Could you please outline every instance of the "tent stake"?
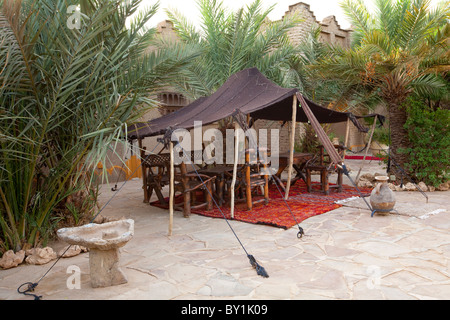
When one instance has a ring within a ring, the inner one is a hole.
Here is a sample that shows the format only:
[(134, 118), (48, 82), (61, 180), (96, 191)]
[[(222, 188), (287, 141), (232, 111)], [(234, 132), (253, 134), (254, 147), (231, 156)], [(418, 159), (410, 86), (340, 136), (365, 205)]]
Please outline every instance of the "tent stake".
[(288, 200), (289, 196), (290, 187), (293, 168), (293, 159), (295, 143), (295, 131), (296, 123), (297, 101), (297, 96), (293, 94), (292, 115), (292, 124), (290, 144), (290, 156), (288, 173), (288, 177), (286, 189), (285, 194), (285, 200)]

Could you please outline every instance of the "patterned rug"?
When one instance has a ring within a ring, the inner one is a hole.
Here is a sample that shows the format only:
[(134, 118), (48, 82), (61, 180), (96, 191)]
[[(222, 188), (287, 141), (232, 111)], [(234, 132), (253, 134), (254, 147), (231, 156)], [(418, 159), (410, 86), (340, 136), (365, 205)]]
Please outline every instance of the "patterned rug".
[[(298, 180), (295, 184), (291, 186), (290, 196), (286, 203), (275, 185), (271, 185), (269, 189), (270, 202), (266, 205), (263, 203), (255, 205), (251, 211), (247, 210), (246, 202), (237, 202), (235, 206), (234, 219), (231, 219), (230, 208), (229, 204), (223, 205), (219, 210), (216, 206), (210, 211), (203, 209), (192, 210), (191, 213), (216, 218), (223, 218), (224, 214), (227, 219), (240, 221), (250, 223), (267, 225), (287, 229), (292, 227), (308, 218), (328, 212), (343, 206), (335, 203), (337, 201), (359, 196), (358, 191), (354, 188), (343, 184), (343, 192), (337, 192), (333, 189), (330, 190), (330, 194), (326, 195), (321, 192), (317, 183), (313, 185), (313, 189), (311, 193), (307, 192), (306, 185), (303, 180)], [(162, 208), (168, 208), (168, 206), (162, 206), (158, 200), (149, 204)], [(370, 195), (371, 189), (360, 189), (364, 196)], [(177, 196), (175, 200), (176, 204), (182, 202), (182, 196)], [(198, 197), (202, 196), (198, 193)]]

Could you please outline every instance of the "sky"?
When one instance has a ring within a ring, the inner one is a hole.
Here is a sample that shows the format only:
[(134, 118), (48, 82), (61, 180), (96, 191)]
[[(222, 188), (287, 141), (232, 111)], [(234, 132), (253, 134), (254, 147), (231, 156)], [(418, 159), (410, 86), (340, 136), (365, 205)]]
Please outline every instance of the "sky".
[[(346, 29), (350, 27), (350, 24), (347, 20), (339, 4), (340, 0), (263, 0), (263, 8), (266, 9), (272, 5), (276, 5), (269, 16), (270, 20), (280, 20), (288, 10), (290, 5), (302, 2), (309, 4), (311, 10), (315, 15), (317, 20), (320, 22), (326, 17), (332, 15), (336, 16), (336, 18), (341, 28)], [(198, 19), (198, 12), (196, 0), (159, 0), (160, 8), (157, 13), (150, 22), (151, 26), (155, 26), (160, 22), (167, 19), (167, 15), (165, 13), (165, 8), (177, 8), (190, 21), (195, 24)], [(255, 0), (223, 0), (224, 5), (231, 10), (235, 11), (240, 8), (253, 2)], [(143, 0), (142, 5), (146, 6), (155, 4), (157, 0)]]

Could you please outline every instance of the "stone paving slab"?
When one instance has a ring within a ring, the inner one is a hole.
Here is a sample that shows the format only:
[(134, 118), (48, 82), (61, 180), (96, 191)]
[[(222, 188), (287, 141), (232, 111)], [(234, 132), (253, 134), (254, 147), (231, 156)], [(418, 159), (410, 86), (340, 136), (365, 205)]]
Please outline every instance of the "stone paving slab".
[[(360, 300), (365, 299), (400, 300), (450, 299), (450, 191), (427, 193), (430, 199), (428, 205), (419, 193), (396, 193), (399, 207), (414, 207), (414, 214), (391, 214), (387, 216), (376, 215), (371, 218), (367, 208), (345, 207), (305, 220), (301, 224), (306, 234), (301, 240), (297, 239), (297, 226), (287, 230), (235, 221), (229, 222), (248, 253), (253, 255), (269, 274), (269, 278), (259, 277), (251, 266), (241, 246), (224, 220), (194, 215), (187, 219), (175, 211), (173, 235), (168, 237), (168, 212), (142, 203), (141, 180), (129, 181), (102, 214), (112, 218), (126, 218), (135, 219), (135, 236), (121, 251), (121, 267), (128, 277), (128, 283), (108, 288), (92, 288), (90, 284), (88, 252), (74, 257), (61, 259), (35, 289), (46, 300), (78, 299), (117, 300), (133, 299), (142, 300), (280, 300), (289, 299)], [(25, 282), (35, 282), (50, 268), (51, 264), (39, 266), (23, 265), (13, 269), (0, 270), (0, 299), (31, 299), (17, 293), (18, 286)], [(69, 290), (73, 266), (80, 270), (80, 287)], [(104, 204), (113, 194), (109, 187), (105, 187), (100, 199)], [(446, 210), (422, 219), (418, 218), (436, 209), (434, 205)], [(54, 243), (61, 247), (63, 243)]]

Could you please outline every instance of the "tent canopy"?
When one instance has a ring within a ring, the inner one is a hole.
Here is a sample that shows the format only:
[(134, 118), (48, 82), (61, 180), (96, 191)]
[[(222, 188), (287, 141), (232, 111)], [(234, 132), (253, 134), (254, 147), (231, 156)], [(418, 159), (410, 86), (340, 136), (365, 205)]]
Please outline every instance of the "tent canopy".
[[(201, 98), (173, 113), (145, 122), (138, 123), (130, 127), (128, 131), (128, 139), (137, 139), (164, 134), (169, 126), (174, 129), (193, 129), (195, 121), (202, 121), (203, 125), (210, 124), (239, 113), (251, 116), (254, 120), (261, 119), (280, 121), (292, 121), (292, 100), (299, 90), (282, 88), (268, 79), (255, 68), (249, 68), (241, 71), (233, 75), (211, 96)], [(304, 97), (319, 123), (332, 123), (343, 122), (350, 119), (359, 130), (367, 133), (367, 129), (360, 124), (352, 113), (334, 111), (318, 105)], [(308, 118), (302, 109), (298, 109), (296, 117), (297, 122), (308, 122)]]

